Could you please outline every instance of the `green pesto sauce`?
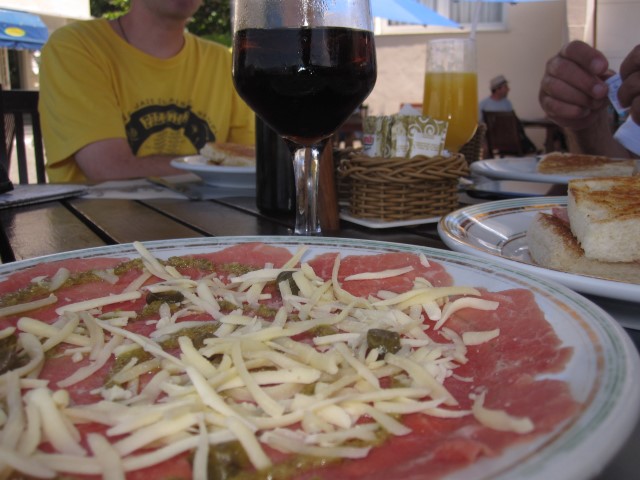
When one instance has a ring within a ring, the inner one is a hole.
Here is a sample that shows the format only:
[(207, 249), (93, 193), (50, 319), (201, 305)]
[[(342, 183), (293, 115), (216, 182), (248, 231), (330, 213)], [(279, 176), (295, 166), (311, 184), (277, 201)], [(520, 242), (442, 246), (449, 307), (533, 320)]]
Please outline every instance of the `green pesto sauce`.
[(63, 284), (60, 288), (67, 288), (73, 286), (91, 283), (96, 282), (100, 282), (105, 281), (95, 274), (93, 270), (89, 270), (91, 271), (79, 272), (71, 274), (67, 280)]
[(12, 370), (19, 368), (27, 364), (30, 358), (24, 353), (19, 353), (17, 346), (17, 335), (12, 335), (0, 340), (0, 375)]
[[(247, 315), (250, 314), (254, 314), (259, 316), (263, 318), (273, 318), (276, 314), (278, 310), (274, 308), (265, 305), (261, 305), (257, 308), (253, 308), (243, 304), (242, 308), (243, 314)], [(218, 303), (222, 312), (231, 312), (241, 307), (236, 305), (231, 302), (224, 300), (219, 300)]]
[(111, 368), (105, 379), (105, 383), (104, 384), (106, 388), (112, 388), (115, 384), (111, 379), (124, 368), (133, 358), (137, 359), (137, 364), (153, 359), (153, 354), (147, 352), (140, 347), (138, 347), (116, 357), (115, 363)]
[(177, 268), (193, 268), (204, 271), (208, 271), (210, 272), (214, 271), (214, 264), (209, 260), (205, 258), (183, 257), (179, 257), (175, 256), (168, 259), (165, 264)]
[(231, 302), (230, 302), (226, 300), (218, 300), (218, 306), (219, 304), (221, 310), (227, 312), (235, 310), (239, 307)]
[(228, 479), (231, 480), (288, 480), (305, 471), (337, 463), (343, 460), (339, 458), (319, 457), (315, 457), (303, 455), (296, 455), (285, 461), (266, 469), (259, 471), (244, 471)]
[(319, 325), (309, 330), (312, 335), (318, 337), (332, 335), (339, 333), (339, 330), (333, 326), (329, 325)]
[[(298, 476), (302, 472), (342, 462), (343, 458), (329, 457), (319, 457), (304, 455), (293, 455), (286, 460), (267, 469), (259, 471), (250, 470), (243, 459), (246, 454), (239, 445), (233, 445), (238, 442), (231, 442), (211, 448), (212, 450), (221, 448), (222, 452), (213, 456), (218, 462), (212, 466), (212, 456), (210, 456), (209, 471), (209, 480), (287, 480)], [(375, 434), (375, 440), (368, 442), (357, 440), (346, 442), (344, 446), (357, 447), (374, 447), (382, 445), (390, 435), (383, 429), (378, 429)], [(238, 471), (240, 464), (245, 466), (242, 470)], [(215, 471), (215, 475), (210, 474)]]
[(297, 284), (293, 278), (294, 271), (285, 270), (279, 273), (275, 281), (275, 284), (278, 285), (282, 282), (286, 281), (289, 285), (290, 290), (293, 295), (299, 295), (300, 290)]
[[(250, 459), (239, 441), (231, 441), (211, 447), (209, 451), (208, 462), (207, 466), (208, 480), (230, 480), (242, 472), (245, 471), (251, 467)], [(193, 455), (191, 458), (193, 462)]]
[[(219, 325), (216, 321), (208, 324), (195, 327), (182, 329), (163, 341), (159, 342), (159, 346), (165, 351), (179, 348), (178, 339), (183, 336), (189, 337), (192, 341), (195, 348), (197, 349), (204, 346), (204, 340), (213, 336)], [(145, 351), (142, 347), (138, 347), (118, 356), (114, 364), (107, 375), (105, 381), (105, 387), (109, 388), (113, 386), (112, 378), (126, 366), (127, 366), (132, 359), (137, 359), (137, 364), (153, 359), (152, 354)]]
[[(136, 321), (146, 319), (157, 315), (161, 306), (166, 302), (158, 300), (145, 305), (136, 317)], [(167, 303), (169, 306), (170, 312), (173, 313), (179, 309), (179, 305), (175, 303)]]
[(256, 268), (251, 266), (246, 265), (236, 262), (231, 262), (233, 263), (220, 264), (216, 266), (216, 271), (227, 274), (242, 275), (252, 271), (256, 270)]
[(383, 355), (390, 353), (394, 354), (401, 349), (400, 335), (396, 332), (382, 329), (369, 329), (367, 333), (367, 344), (370, 349), (377, 348), (380, 354)]
[(118, 264), (114, 269), (114, 274), (121, 276), (132, 270), (141, 270), (144, 268), (142, 259), (139, 258), (127, 261)]
[(272, 307), (271, 307), (264, 305), (260, 305), (256, 310), (255, 308), (255, 313), (259, 316), (265, 318), (271, 318), (275, 316), (278, 310)]
[[(235, 262), (224, 264), (215, 265), (209, 260), (205, 258), (182, 257), (174, 256), (165, 261), (159, 261), (165, 265), (170, 265), (176, 268), (195, 268), (204, 272), (218, 272), (228, 274), (242, 275), (256, 269), (256, 268)], [(31, 284), (15, 291), (0, 296), (0, 307), (12, 306), (43, 298), (49, 295), (48, 282), (44, 282)], [(67, 288), (72, 286), (105, 281), (95, 274), (93, 270), (88, 271), (71, 273), (69, 277), (60, 288)], [(121, 276), (133, 270), (142, 270), (144, 266), (142, 259), (138, 258), (122, 262), (114, 267), (114, 275)], [(156, 308), (155, 312), (152, 307), (146, 315), (148, 316), (158, 312)]]
[(159, 343), (163, 350), (178, 348), (178, 338), (184, 336), (190, 338), (193, 344), (196, 349), (202, 348), (206, 339), (211, 338), (219, 327), (219, 323), (214, 321), (196, 327), (186, 328), (181, 330), (172, 335), (167, 339)]
[[(0, 306), (3, 307), (15, 305), (47, 297), (51, 293), (49, 289), (49, 282), (44, 281), (37, 283), (32, 283), (23, 288), (17, 290), (3, 295), (0, 299)], [(95, 274), (93, 270), (90, 271), (71, 273), (68, 279), (61, 285), (61, 289), (84, 284), (103, 281), (100, 277)]]
[(0, 306), (4, 307), (17, 305), (48, 296), (50, 292), (47, 286), (40, 284), (31, 284), (26, 287), (4, 295), (0, 299)]

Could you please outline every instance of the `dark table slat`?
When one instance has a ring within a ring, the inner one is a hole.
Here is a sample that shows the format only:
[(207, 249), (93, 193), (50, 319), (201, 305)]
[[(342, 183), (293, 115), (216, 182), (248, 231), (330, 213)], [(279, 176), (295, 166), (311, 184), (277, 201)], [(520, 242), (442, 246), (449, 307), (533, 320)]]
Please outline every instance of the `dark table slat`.
[(0, 210), (0, 222), (13, 253), (15, 260), (25, 259), (62, 252), (101, 246), (106, 243), (61, 203), (57, 202)]
[[(96, 226), (96, 232), (101, 235), (110, 243), (130, 243), (134, 241), (142, 241), (161, 240), (177, 238), (195, 238), (204, 236), (203, 234), (152, 209), (138, 201), (111, 199), (77, 199), (70, 202), (73, 208), (90, 222)], [(190, 205), (188, 200), (170, 200), (177, 204)]]
[(356, 238), (368, 240), (375, 240), (387, 242), (408, 244), (413, 245), (435, 248), (445, 248), (444, 243), (438, 238), (431, 237), (433, 236), (421, 234), (420, 232), (405, 228), (379, 229), (369, 229), (343, 220), (341, 223), (341, 230), (338, 232), (334, 232), (332, 236), (347, 238)]
[[(409, 228), (372, 229), (342, 220), (339, 231), (325, 231), (322, 235), (327, 237), (356, 238), (409, 244), (437, 248), (447, 248), (437, 234), (437, 227), (435, 223), (423, 225), (421, 229)], [(266, 213), (260, 212), (256, 206), (254, 197), (231, 197), (216, 201), (248, 214), (259, 216), (268, 220), (286, 225), (293, 226), (293, 215)]]
[(195, 229), (212, 236), (244, 236), (267, 235), (288, 235), (292, 233), (285, 223), (276, 222), (268, 219), (258, 214), (248, 214), (235, 208), (214, 201), (194, 202), (179, 202), (167, 199), (159, 199), (144, 202), (149, 206), (178, 221), (185, 222)]

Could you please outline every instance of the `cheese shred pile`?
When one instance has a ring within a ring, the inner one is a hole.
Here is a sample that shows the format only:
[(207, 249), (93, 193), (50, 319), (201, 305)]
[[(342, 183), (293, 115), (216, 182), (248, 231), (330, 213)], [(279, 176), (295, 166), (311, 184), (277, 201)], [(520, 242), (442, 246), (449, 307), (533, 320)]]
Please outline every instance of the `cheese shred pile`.
[[(351, 282), (374, 278), (382, 279), (407, 274), (409, 268), (354, 275), (339, 283), (340, 255), (336, 256), (332, 278), (324, 281), (302, 260), (305, 250), (297, 251), (283, 268), (266, 267), (223, 281), (214, 274), (198, 280), (189, 279), (157, 259), (141, 244), (135, 243), (145, 268), (139, 279), (124, 287), (121, 293), (56, 307), (57, 320), (46, 323), (28, 316), (30, 310), (55, 301), (55, 292), (44, 301), (15, 307), (2, 315), (23, 314), (16, 326), (0, 331), (0, 339), (16, 335), (19, 353), (25, 359), (19, 367), (0, 375), (0, 478), (18, 474), (36, 478), (54, 478), (60, 475), (97, 475), (107, 479), (123, 479), (128, 472), (151, 467), (187, 451), (192, 454), (193, 478), (207, 479), (208, 453), (224, 443), (239, 442), (256, 471), (272, 467), (269, 449), (291, 454), (325, 458), (361, 459), (386, 436), (406, 436), (411, 430), (401, 422), (401, 416), (414, 413), (455, 418), (472, 414), (479, 423), (494, 429), (526, 433), (535, 428), (529, 418), (514, 418), (502, 410), (487, 410), (483, 405), (487, 391), (479, 391), (471, 409), (463, 411), (443, 383), (468, 361), (466, 346), (489, 342), (499, 336), (499, 330), (457, 333), (447, 327), (447, 320), (461, 309), (495, 310), (499, 304), (479, 298), (481, 292), (471, 287), (432, 287), (426, 279), (416, 277), (413, 290), (399, 294), (383, 290), (367, 298), (354, 297), (344, 288)], [(145, 320), (152, 331), (147, 337), (126, 328), (137, 314), (126, 310), (127, 303), (153, 293), (178, 291), (182, 296), (176, 309), (163, 304), (154, 318)], [(68, 390), (120, 358), (131, 359), (102, 386), (93, 391), (95, 403), (74, 404)], [(68, 356), (79, 365), (72, 374), (55, 383), (37, 379), (49, 352)], [(275, 282), (282, 298), (266, 319), (254, 313), (271, 300), (270, 288)], [(371, 331), (383, 332), (396, 340), (393, 347), (369, 344)], [(216, 324), (211, 334), (197, 343), (184, 332)], [(88, 434), (79, 433), (87, 422), (103, 426)], [(176, 348), (163, 349), (163, 342), (174, 338)], [(118, 304), (119, 310), (104, 314), (105, 306)]]

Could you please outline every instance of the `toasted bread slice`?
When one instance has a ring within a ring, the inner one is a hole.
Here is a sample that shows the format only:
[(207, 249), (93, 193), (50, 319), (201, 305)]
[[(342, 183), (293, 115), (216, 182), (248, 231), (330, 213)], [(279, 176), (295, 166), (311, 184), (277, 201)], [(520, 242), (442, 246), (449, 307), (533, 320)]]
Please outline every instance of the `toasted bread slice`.
[(548, 174), (573, 175), (584, 177), (617, 176), (630, 176), (637, 173), (637, 161), (630, 159), (613, 159), (603, 156), (588, 155), (557, 152), (552, 152), (543, 156), (539, 161), (536, 168), (539, 173)]
[(612, 177), (571, 180), (568, 185), (568, 202), (567, 209), (571, 229), (584, 251), (587, 258), (610, 262), (628, 262), (640, 260), (640, 176), (632, 177)]
[(208, 158), (211, 164), (225, 166), (255, 166), (256, 162), (255, 151), (256, 147), (230, 143), (217, 143), (209, 142), (200, 150), (200, 154)]
[(640, 284), (640, 263), (636, 262), (621, 263), (617, 262), (603, 262), (587, 258), (566, 222), (553, 215), (542, 213), (538, 213), (529, 227), (527, 233), (527, 242), (530, 256), (535, 263), (544, 267), (562, 271), (629, 283)]

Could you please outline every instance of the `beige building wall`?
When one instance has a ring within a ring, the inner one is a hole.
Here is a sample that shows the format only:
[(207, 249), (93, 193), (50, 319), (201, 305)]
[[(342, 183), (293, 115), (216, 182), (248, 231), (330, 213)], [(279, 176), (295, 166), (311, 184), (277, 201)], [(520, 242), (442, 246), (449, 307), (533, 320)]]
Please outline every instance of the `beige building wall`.
[[(489, 81), (494, 75), (503, 74), (509, 80), (511, 89), (509, 96), (518, 115), (522, 118), (536, 119), (544, 115), (538, 103), (538, 88), (547, 60), (558, 52), (568, 40), (580, 39), (602, 50), (609, 59), (611, 68), (618, 70), (620, 63), (633, 46), (640, 44), (640, 0), (559, 0), (516, 4), (505, 4), (505, 25), (502, 30), (477, 31), (478, 69), (478, 95), (480, 100), (489, 94)], [(391, 114), (396, 113), (403, 102), (422, 103), (424, 66), (426, 58), (425, 42), (429, 35), (449, 36), (468, 35), (468, 30), (460, 32), (449, 28), (444, 33), (398, 34), (380, 34), (376, 36), (378, 67), (378, 80), (374, 90), (366, 102), (372, 115)], [(537, 145), (542, 145), (544, 132), (534, 128), (527, 131)], [(424, 31), (433, 31), (435, 27), (427, 27)]]
[(634, 45), (640, 45), (640, 0), (597, 0), (596, 19), (597, 28), (595, 42), (597, 47), (604, 52), (610, 62), (610, 67), (617, 71), (621, 62)]
[[(537, 90), (546, 60), (560, 49), (566, 38), (566, 14), (565, 1), (552, 2), (527, 3), (515, 5), (505, 4), (506, 27), (499, 31), (477, 31), (479, 99), (489, 95), (489, 80), (499, 74), (505, 75), (511, 86), (510, 98), (519, 116), (534, 118), (542, 116), (542, 112), (537, 103)], [(378, 67), (378, 79), (374, 90), (366, 102), (374, 115), (395, 113), (403, 102), (421, 103), (423, 94), (424, 68), (426, 57), (425, 42), (430, 34), (409, 34), (405, 35), (377, 35), (376, 40)], [(449, 28), (446, 33), (438, 36), (470, 35), (467, 30), (461, 33)]]

